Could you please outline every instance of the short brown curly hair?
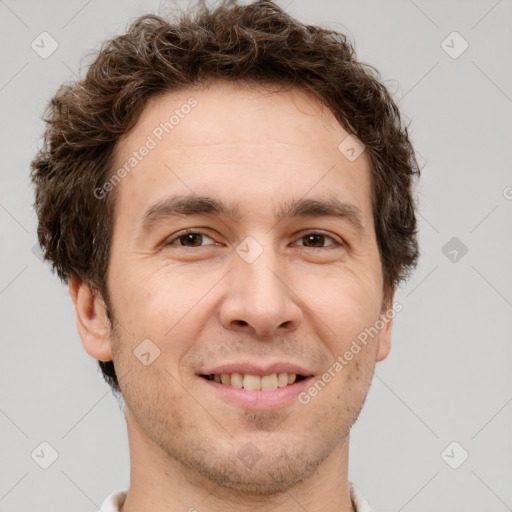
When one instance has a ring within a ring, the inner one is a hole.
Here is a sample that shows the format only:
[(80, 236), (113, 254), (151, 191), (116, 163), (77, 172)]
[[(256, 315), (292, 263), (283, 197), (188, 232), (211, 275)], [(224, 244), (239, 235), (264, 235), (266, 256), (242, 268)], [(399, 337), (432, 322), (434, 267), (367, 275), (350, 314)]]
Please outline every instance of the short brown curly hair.
[[(417, 264), (419, 253), (412, 181), (420, 172), (413, 148), (397, 107), (375, 68), (356, 60), (354, 48), (345, 35), (335, 31), (300, 23), (271, 1), (259, 1), (243, 6), (233, 1), (225, 1), (212, 9), (203, 3), (171, 20), (155, 15), (144, 15), (130, 25), (126, 33), (103, 43), (84, 79), (62, 85), (46, 108), (44, 119), (46, 126), (43, 145), (31, 164), (31, 177), (35, 187), (35, 206), (39, 221), (38, 236), (44, 255), (64, 282), (71, 274), (101, 293), (109, 312), (109, 299), (106, 280), (112, 234), (115, 189), (102, 201), (93, 192), (103, 186), (112, 174), (113, 151), (118, 139), (133, 128), (149, 99), (168, 92), (181, 90), (218, 79), (248, 83), (296, 87), (313, 92), (333, 113), (341, 125), (363, 143), (370, 163), (373, 215), (383, 272), (384, 294), (408, 277)], [(119, 388), (113, 362), (100, 362), (100, 366), (106, 380), (116, 392)]]

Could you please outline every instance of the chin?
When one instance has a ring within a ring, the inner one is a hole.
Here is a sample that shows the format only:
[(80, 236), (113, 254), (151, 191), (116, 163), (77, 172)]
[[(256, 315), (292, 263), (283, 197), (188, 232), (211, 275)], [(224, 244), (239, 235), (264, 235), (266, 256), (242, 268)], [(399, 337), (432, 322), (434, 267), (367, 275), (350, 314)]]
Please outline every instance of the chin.
[[(203, 484), (214, 492), (222, 492), (223, 488), (231, 494), (235, 492), (241, 495), (266, 496), (282, 494), (313, 475), (318, 466), (329, 456), (331, 450), (326, 447), (321, 448), (313, 443), (298, 443), (294, 436), (288, 438), (277, 434), (274, 439), (267, 438), (270, 433), (262, 433), (256, 436), (244, 436), (243, 440), (238, 438), (232, 446), (216, 447), (200, 447), (181, 460), (192, 472), (206, 480)], [(257, 443), (260, 449), (256, 448)]]

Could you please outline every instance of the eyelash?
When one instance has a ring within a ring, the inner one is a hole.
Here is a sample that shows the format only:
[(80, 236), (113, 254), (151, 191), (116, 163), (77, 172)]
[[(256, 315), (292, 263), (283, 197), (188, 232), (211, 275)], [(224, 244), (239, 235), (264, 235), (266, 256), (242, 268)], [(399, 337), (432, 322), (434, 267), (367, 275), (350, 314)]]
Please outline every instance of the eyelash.
[[(165, 246), (174, 245), (185, 248), (187, 246), (182, 246), (178, 244), (174, 244), (173, 242), (184, 236), (188, 234), (199, 234), (204, 235), (211, 239), (213, 239), (205, 232), (200, 230), (188, 229), (178, 233), (171, 238), (166, 240), (162, 245)], [(331, 239), (334, 243), (331, 245), (324, 247), (312, 247), (300, 246), (309, 249), (325, 249), (337, 246), (342, 247), (344, 244), (336, 240), (334, 237), (321, 232), (312, 230), (313, 231), (306, 232), (299, 237), (299, 240), (309, 235), (319, 235), (323, 236), (328, 239)], [(187, 249), (192, 249), (195, 247), (190, 247)], [(207, 244), (210, 245), (215, 245), (213, 244)], [(201, 247), (206, 247), (204, 246), (198, 246)]]

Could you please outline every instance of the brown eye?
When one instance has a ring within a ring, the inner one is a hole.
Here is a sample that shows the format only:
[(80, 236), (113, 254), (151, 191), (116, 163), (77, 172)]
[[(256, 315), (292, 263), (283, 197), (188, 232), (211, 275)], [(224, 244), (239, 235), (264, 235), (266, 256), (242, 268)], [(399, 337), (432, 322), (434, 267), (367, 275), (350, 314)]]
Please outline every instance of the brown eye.
[[(206, 238), (213, 242), (213, 240), (205, 234), (199, 231), (188, 230), (177, 235), (167, 241), (164, 245), (178, 245), (184, 247), (199, 247), (203, 246), (202, 242), (204, 242)], [(210, 244), (204, 244), (207, 245), (212, 245)]]
[[(301, 237), (302, 244), (298, 244), (306, 247), (315, 248), (321, 248), (329, 246), (337, 245), (341, 245), (334, 241), (332, 237), (319, 233), (310, 233)], [(330, 240), (335, 243), (331, 243), (326, 246), (324, 244), (326, 240)]]
[(202, 241), (202, 235), (199, 233), (187, 233), (189, 234), (181, 235), (178, 239), (181, 245), (186, 245), (190, 244), (192, 246), (200, 246)]

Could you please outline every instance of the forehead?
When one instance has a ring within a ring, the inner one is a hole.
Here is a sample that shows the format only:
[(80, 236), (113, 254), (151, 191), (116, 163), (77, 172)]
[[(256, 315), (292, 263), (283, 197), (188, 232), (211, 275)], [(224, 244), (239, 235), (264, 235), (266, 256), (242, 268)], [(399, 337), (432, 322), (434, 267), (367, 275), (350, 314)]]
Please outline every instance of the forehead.
[(194, 88), (164, 94), (149, 101), (134, 128), (117, 143), (115, 154), (114, 171), (122, 167), (128, 170), (118, 186), (117, 217), (121, 208), (136, 222), (151, 205), (162, 201), (167, 196), (192, 193), (217, 197), (227, 203), (236, 199), (242, 208), (258, 205), (260, 212), (272, 204), (275, 211), (282, 203), (305, 197), (326, 198), (335, 195), (345, 202), (349, 200), (362, 210), (364, 217), (370, 216), (370, 194), (369, 165), (365, 153), (352, 162), (337, 147), (349, 136), (331, 112), (311, 93), (295, 88), (278, 92), (267, 87), (251, 88), (234, 83), (214, 82), (206, 88)]

